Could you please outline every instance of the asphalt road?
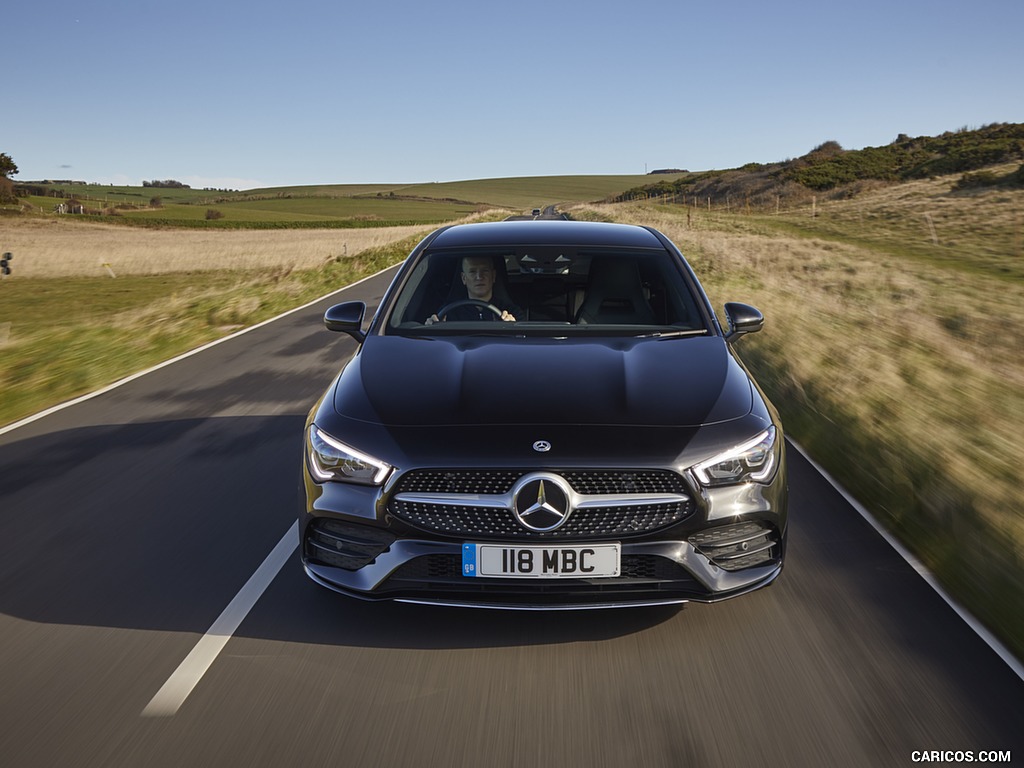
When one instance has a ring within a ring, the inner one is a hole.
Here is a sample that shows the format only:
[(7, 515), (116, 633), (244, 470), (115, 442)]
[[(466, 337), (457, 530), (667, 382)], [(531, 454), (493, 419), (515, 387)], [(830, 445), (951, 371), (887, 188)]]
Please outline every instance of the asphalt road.
[[(345, 297), (377, 302), (389, 277), (384, 274), (322, 302), (0, 436), (0, 765), (21, 766), (898, 766), (913, 765), (918, 751), (996, 752), (1024, 765), (1024, 683), (795, 451), (791, 451), (791, 539), (786, 571), (771, 588), (719, 605), (643, 610), (536, 614), (361, 603), (318, 588), (302, 574), (291, 540), (304, 415), (354, 345), (347, 337), (325, 331), (319, 319), (327, 305)], [(151, 707), (196, 646), (219, 638), (220, 643), (177, 706)], [(268, 575), (266, 590), (228, 631), (222, 614), (256, 572)], [(282, 541), (287, 558), (280, 570), (260, 565)]]

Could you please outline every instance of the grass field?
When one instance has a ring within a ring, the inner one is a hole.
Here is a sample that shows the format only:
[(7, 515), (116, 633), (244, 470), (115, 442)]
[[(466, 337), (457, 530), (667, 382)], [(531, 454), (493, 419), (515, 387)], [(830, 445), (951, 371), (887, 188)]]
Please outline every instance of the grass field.
[[(441, 223), (495, 207), (520, 211), (559, 203), (602, 200), (650, 180), (651, 176), (596, 175), (592, 176), (534, 177), (414, 184), (366, 185), (325, 185), (310, 187), (291, 187), (238, 191), (216, 191), (146, 187), (119, 187), (95, 185), (51, 185), (47, 188), (61, 197), (31, 196), (20, 201), (32, 215), (53, 219), (55, 205), (74, 199), (80, 201), (95, 219), (101, 217), (114, 224), (148, 224), (156, 226), (200, 226), (206, 228), (264, 228), (274, 226), (378, 226), (390, 224)], [(207, 220), (209, 210), (217, 211), (217, 218)], [(659, 178), (672, 179), (678, 176), (669, 174)], [(159, 206), (150, 204), (159, 197)]]
[[(129, 228), (106, 224), (71, 221), (61, 218), (46, 220), (0, 220), (0, 247), (15, 254), (13, 269), (15, 279), (8, 281), (0, 295), (0, 303), (10, 304), (21, 291), (34, 291), (34, 283), (22, 281), (40, 278), (96, 277), (104, 278), (229, 270), (248, 273), (266, 271), (275, 273), (314, 269), (330, 261), (430, 231), (433, 225), (357, 229), (207, 230), (189, 230)], [(15, 311), (10, 317), (21, 318)]]
[[(677, 242), (694, 264), (718, 310), (726, 300), (747, 301), (764, 310), (766, 330), (739, 343), (738, 349), (782, 412), (788, 431), (923, 559), (950, 591), (1024, 658), (1024, 446), (1019, 437), (1024, 431), (1024, 281), (1020, 280), (1024, 189), (951, 193), (953, 177), (876, 188), (849, 200), (820, 201), (811, 208), (758, 216), (656, 204), (589, 205), (572, 208), (574, 216), (652, 224)], [(157, 231), (20, 218), (0, 218), (0, 248), (16, 252), (14, 277), (0, 284), (0, 424), (93, 389), (218, 336), (273, 315), (401, 259), (429, 227), (346, 231)], [(438, 196), (482, 198), (490, 193), (509, 203), (570, 199), (571, 179), (561, 179), (547, 190), (536, 180), (516, 180), (503, 192), (494, 181), (433, 185)]]
[[(1024, 278), (1024, 218), (1020, 189), (974, 190), (952, 193), (951, 186), (956, 177), (942, 177), (891, 186), (880, 186), (867, 196), (835, 201), (817, 208), (813, 217), (809, 208), (786, 212), (780, 216), (762, 215), (756, 219), (772, 230), (811, 237), (826, 237), (833, 241), (862, 246), (941, 269), (951, 268), (975, 275), (1004, 278), (1014, 283)], [(994, 168), (997, 173), (1007, 173), (1017, 167), (1013, 165)]]
[[(639, 184), (651, 182), (651, 176), (594, 175), (589, 176), (531, 177), (449, 182), (432, 184), (417, 184), (395, 190), (395, 194), (413, 195), (428, 198), (476, 201), (496, 207), (525, 210), (548, 205), (583, 201), (594, 202), (613, 196)], [(677, 175), (667, 174), (662, 178), (673, 179)]]

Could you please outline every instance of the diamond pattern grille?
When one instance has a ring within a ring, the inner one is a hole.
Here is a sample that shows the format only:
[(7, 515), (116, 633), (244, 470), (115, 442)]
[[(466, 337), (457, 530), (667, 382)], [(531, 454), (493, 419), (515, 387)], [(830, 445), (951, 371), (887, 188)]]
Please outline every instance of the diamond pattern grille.
[(633, 493), (687, 494), (687, 489), (680, 475), (667, 471), (639, 471), (577, 470), (558, 472), (577, 493), (583, 495), (609, 495), (609, 505), (574, 510), (566, 523), (555, 531), (537, 532), (526, 529), (519, 523), (510, 509), (447, 503), (399, 500), (393, 497), (403, 493), (484, 494), (507, 494), (524, 472), (512, 470), (432, 470), (411, 473), (400, 480), (389, 504), (389, 511), (398, 518), (418, 528), (432, 532), (459, 537), (515, 539), (579, 539), (620, 538), (644, 534), (678, 523), (693, 512), (693, 501), (636, 505), (615, 505), (616, 495), (624, 501)]

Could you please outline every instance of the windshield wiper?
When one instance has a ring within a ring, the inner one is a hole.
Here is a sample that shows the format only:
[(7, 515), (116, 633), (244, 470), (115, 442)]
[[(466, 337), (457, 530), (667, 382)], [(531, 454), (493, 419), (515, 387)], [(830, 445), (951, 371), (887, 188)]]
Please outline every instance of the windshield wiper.
[(669, 338), (707, 335), (707, 329), (676, 329), (669, 331), (658, 331), (645, 334), (640, 334), (635, 338)]

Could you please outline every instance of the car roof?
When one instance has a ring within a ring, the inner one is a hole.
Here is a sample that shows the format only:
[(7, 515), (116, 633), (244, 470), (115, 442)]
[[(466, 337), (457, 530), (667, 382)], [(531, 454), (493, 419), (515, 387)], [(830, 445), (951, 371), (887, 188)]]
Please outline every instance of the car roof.
[(647, 228), (631, 225), (597, 222), (584, 222), (557, 220), (541, 220), (537, 221), (505, 221), (456, 225), (440, 230), (429, 244), (429, 248), (469, 247), (476, 246), (539, 246), (548, 245), (603, 246), (665, 249), (663, 243)]

